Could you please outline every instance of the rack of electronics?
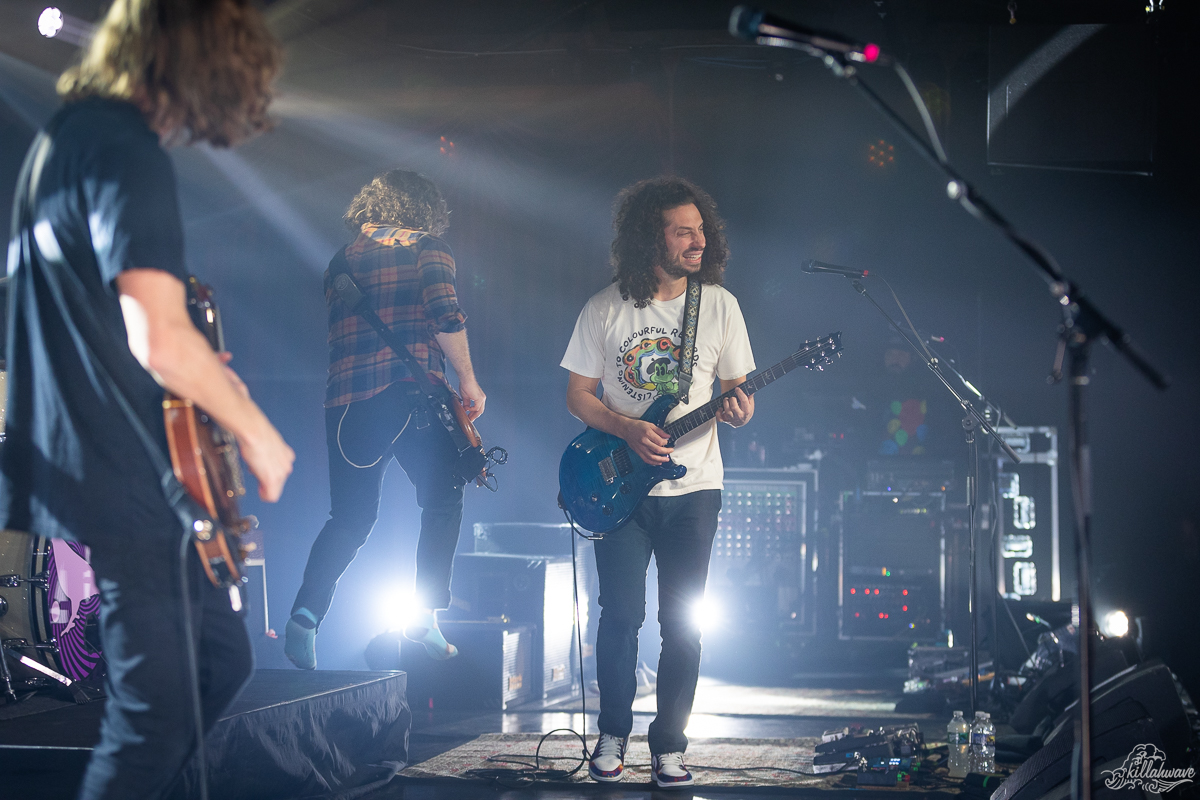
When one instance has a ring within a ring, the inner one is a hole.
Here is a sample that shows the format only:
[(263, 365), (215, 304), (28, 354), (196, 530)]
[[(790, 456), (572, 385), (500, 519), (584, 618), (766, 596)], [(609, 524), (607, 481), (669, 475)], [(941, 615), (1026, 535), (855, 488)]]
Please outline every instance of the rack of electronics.
[[(849, 464), (839, 455), (818, 456), (787, 468), (726, 468), (722, 508), (711, 561), (708, 594), (715, 606), (735, 612), (743, 624), (793, 637), (940, 645), (967, 644), (971, 618), (967, 600), (969, 539), (963, 464), (930, 456), (882, 456)], [(1051, 426), (997, 428), (1002, 437), (1023, 459), (1014, 465), (996, 449), (981, 452), (981, 494), (975, 529), (983, 643), (991, 650), (997, 622), (1007, 625), (1010, 613), (1025, 618), (1014, 603), (1032, 606), (1069, 600), (1073, 592), (1070, 555), (1061, 549), (1057, 430)], [(1009, 609), (997, 609), (991, 598), (1008, 600)]]

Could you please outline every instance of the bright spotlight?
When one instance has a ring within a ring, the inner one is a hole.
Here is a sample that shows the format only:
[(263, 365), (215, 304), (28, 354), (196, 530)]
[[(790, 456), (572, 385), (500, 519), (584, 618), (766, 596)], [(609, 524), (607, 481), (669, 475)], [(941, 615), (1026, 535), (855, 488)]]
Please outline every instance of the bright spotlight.
[(1108, 613), (1102, 618), (1101, 629), (1105, 636), (1112, 637), (1124, 637), (1129, 631), (1129, 620), (1126, 614), (1122, 610), (1117, 610)]
[(64, 16), (61, 10), (55, 7), (48, 7), (43, 10), (38, 19), (38, 30), (44, 37), (51, 38), (57, 36), (64, 26)]
[(401, 631), (418, 615), (421, 609), (417, 597), (410, 592), (392, 591), (379, 594), (377, 602), (377, 621), (385, 631)]
[(713, 631), (721, 626), (724, 616), (721, 609), (711, 597), (706, 596), (693, 604), (692, 615), (694, 624), (702, 631)]

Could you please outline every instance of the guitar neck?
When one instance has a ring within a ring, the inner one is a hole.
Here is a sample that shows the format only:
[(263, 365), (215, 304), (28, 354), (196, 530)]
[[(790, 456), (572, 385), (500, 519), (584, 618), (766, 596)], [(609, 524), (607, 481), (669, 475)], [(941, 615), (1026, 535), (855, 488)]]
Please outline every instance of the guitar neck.
[(817, 343), (804, 348), (774, 365), (750, 376), (745, 382), (734, 389), (724, 393), (667, 425), (663, 428), (673, 440), (677, 439), (714, 418), (727, 397), (733, 396), (739, 387), (745, 394), (751, 395), (809, 360), (813, 354), (821, 350), (824, 345)]

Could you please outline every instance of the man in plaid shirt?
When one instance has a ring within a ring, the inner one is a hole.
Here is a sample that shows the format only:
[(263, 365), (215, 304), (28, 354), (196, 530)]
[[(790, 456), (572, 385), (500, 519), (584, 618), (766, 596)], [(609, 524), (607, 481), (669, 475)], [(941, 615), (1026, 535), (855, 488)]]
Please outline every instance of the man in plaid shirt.
[(422, 516), (416, 559), (416, 593), (422, 610), (404, 628), (405, 637), (423, 644), (432, 658), (447, 659), (458, 653), (438, 629), (434, 610), (449, 607), (451, 570), (463, 510), (463, 481), (454, 474), (457, 452), (442, 426), (426, 418), (423, 397), (404, 363), (361, 318), (339, 301), (331, 283), (336, 270), (345, 269), (354, 279), (382, 320), (400, 336), (423, 369), (441, 381), (446, 359), (458, 375), (460, 393), (472, 421), (483, 413), (486, 397), (475, 378), (469, 353), (464, 316), (456, 301), (454, 257), (441, 237), (448, 226), (448, 209), (435, 184), (414, 172), (393, 170), (379, 176), (361, 190), (344, 216), (347, 224), (359, 236), (336, 257), (324, 279), (329, 315), (330, 366), (325, 405), (331, 500), (330, 516), (314, 543), (286, 630), (285, 653), (298, 668), (315, 669), (315, 635), (331, 604), (336, 583), (366, 540), (376, 520), (384, 471), (394, 456), (414, 485)]

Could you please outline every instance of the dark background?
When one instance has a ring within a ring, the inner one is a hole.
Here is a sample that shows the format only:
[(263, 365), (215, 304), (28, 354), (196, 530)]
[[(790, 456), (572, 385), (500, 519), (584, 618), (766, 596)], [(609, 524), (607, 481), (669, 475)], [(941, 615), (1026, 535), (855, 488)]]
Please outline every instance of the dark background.
[[(266, 9), (288, 55), (276, 102), (277, 130), (231, 153), (200, 147), (175, 149), (191, 269), (216, 288), (236, 368), (298, 454), (295, 472), (279, 505), (246, 502), (267, 534), (272, 624), (281, 631), (309, 548), (329, 509), (321, 410), (327, 359), (321, 273), (334, 249), (349, 239), (339, 217), (356, 190), (376, 173), (399, 164), (422, 170), (441, 185), (453, 210), (450, 233), (477, 372), (490, 401), (480, 426), (486, 441), (510, 449), (498, 495), (469, 489), (464, 530), (479, 521), (558, 522), (556, 467), (561, 449), (581, 428), (563, 406), (566, 373), (557, 366), (582, 303), (607, 283), (612, 199), (621, 186), (670, 171), (705, 186), (722, 208), (733, 253), (725, 285), (740, 299), (760, 367), (786, 356), (804, 339), (842, 330), (846, 356), (828, 372), (787, 378), (760, 396), (755, 422), (725, 443), (734, 454), (754, 435), (778, 466), (797, 453), (792, 443), (846, 433), (828, 452), (844, 489), (853, 489), (857, 467), (874, 450), (872, 421), (850, 412), (851, 399), (881, 395), (887, 325), (840, 277), (804, 275), (797, 267), (809, 257), (886, 276), (919, 328), (945, 338), (945, 352), (1021, 425), (1058, 425), (1066, 455), (1065, 387), (1047, 385), (1060, 313), (1044, 284), (1013, 247), (947, 201), (942, 180), (857, 93), (808, 56), (742, 44), (725, 34), (727, 3), (543, 0), (419, 3), (358, 0), (286, 0)], [(1131, 126), (1150, 131), (1152, 175), (988, 165), (989, 38), (1012, 31), (1007, 3), (992, 0), (828, 0), (770, 4), (785, 16), (875, 42), (904, 62), (931, 106), (952, 162), (1022, 230), (1054, 253), (1063, 268), (1175, 378), (1171, 390), (1158, 393), (1107, 347), (1097, 347), (1091, 394), (1095, 505), (1095, 598), (1098, 609), (1122, 608), (1149, 619), (1152, 647), (1200, 691), (1194, 605), (1200, 557), (1195, 302), (1200, 241), (1193, 189), (1200, 159), (1194, 92), (1197, 69), (1185, 57), (1198, 27), (1192, 4), (1177, 2), (1148, 14), (1145, 2), (1021, 2), (1015, 17), (1023, 32), (1075, 23), (1110, 23), (1106, 34), (1067, 58), (1129, 64), (1134, 96), (1079, 77), (1088, 124), (1074, 134), (1089, 155), (1130, 137)], [(418, 515), (408, 481), (392, 469), (375, 534), (343, 579), (321, 640), (322, 667), (361, 667), (365, 641), (381, 630), (410, 586)], [(0, 7), (0, 213), (4, 211), (32, 133), (56, 108), (52, 82), (76, 50), (35, 32), (40, 3), (15, 0)], [(935, 409), (931, 447), (960, 459), (958, 415), (920, 371)], [(912, 107), (893, 74), (874, 67), (863, 77), (916, 124)], [(1069, 551), (1072, 510), (1063, 459), (1063, 548)], [(91, 22), (103, 4), (70, 0), (62, 10)], [(881, 139), (895, 156), (883, 169), (867, 160)]]

